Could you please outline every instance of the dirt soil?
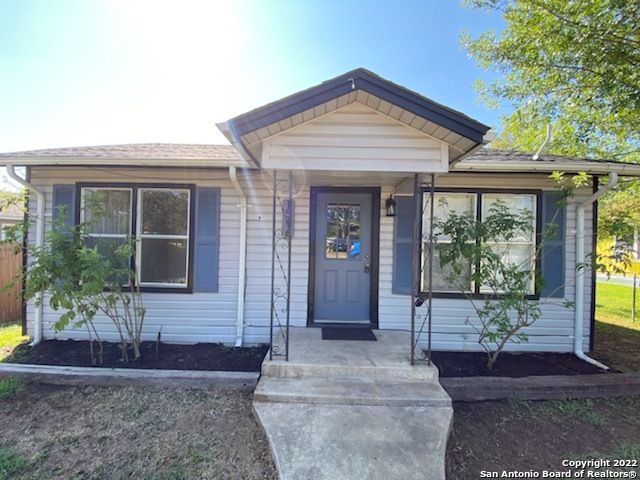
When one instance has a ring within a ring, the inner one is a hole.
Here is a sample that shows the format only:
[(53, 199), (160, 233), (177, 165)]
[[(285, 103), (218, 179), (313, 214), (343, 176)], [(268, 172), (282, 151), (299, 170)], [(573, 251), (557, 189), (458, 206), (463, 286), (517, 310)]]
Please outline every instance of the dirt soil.
[[(518, 377), (548, 375), (569, 375), (598, 374), (605, 373), (605, 371), (578, 358), (574, 354), (566, 353), (520, 353), (504, 352), (500, 354), (491, 371), (487, 367), (487, 358), (485, 354), (480, 352), (432, 352), (432, 361), (439, 369), (441, 377), (468, 377), (481, 376)], [(607, 372), (617, 373), (617, 370), (612, 369)]]
[[(12, 479), (139, 480), (235, 479), (251, 480), (264, 479), (275, 480), (277, 476), (265, 435), (253, 415), (250, 389), (209, 391), (174, 388), (128, 387), (65, 387), (40, 384), (27, 384), (22, 391), (0, 401), (0, 478)], [(7, 451), (21, 461), (6, 462)]]
[[(239, 348), (229, 347), (219, 344), (203, 343), (192, 345), (181, 345), (151, 342), (144, 342), (141, 346), (141, 357), (126, 363), (122, 361), (122, 351), (119, 343), (103, 342), (104, 351), (102, 364), (97, 366), (113, 368), (174, 369), (182, 370), (237, 371), (259, 372), (268, 347), (263, 346)], [(18, 346), (4, 362), (27, 364), (73, 366), (92, 366), (89, 344), (87, 341), (61, 340), (46, 340), (34, 347), (29, 347), (26, 343)], [(98, 346), (94, 341), (94, 348), (97, 352)]]
[[(631, 473), (625, 478), (636, 478), (640, 470), (640, 396), (591, 399), (539, 401), (461, 402), (454, 403), (454, 420), (446, 456), (447, 480), (475, 480), (481, 478), (493, 478), (486, 472), (497, 472), (494, 478), (524, 478), (524, 475), (508, 477), (501, 472), (538, 472), (537, 478), (564, 478), (557, 475), (549, 475), (548, 472), (566, 472), (570, 469), (561, 463), (567, 460), (609, 459), (611, 467), (615, 460), (628, 460), (633, 467), (624, 469), (605, 467), (587, 469), (600, 474), (600, 478), (622, 478), (611, 475), (604, 477), (606, 471), (626, 471)], [(574, 475), (568, 478), (599, 478), (586, 472), (581, 476)]]
[[(261, 364), (268, 350), (267, 346), (235, 348), (219, 344), (203, 343), (192, 345), (180, 345), (151, 342), (144, 342), (141, 347), (142, 356), (125, 364), (122, 360), (121, 348), (118, 343), (103, 342), (104, 353), (102, 366), (112, 368), (132, 368), (225, 371), (236, 371), (259, 372)], [(521, 377), (533, 375), (570, 375), (603, 373), (602, 370), (579, 359), (574, 354), (544, 353), (502, 353), (491, 371), (486, 366), (486, 356), (482, 353), (458, 352), (432, 352), (432, 360), (439, 368), (441, 377), (499, 376), (510, 377)], [(26, 344), (19, 345), (5, 361), (13, 363), (47, 365), (82, 366), (92, 366), (89, 344), (85, 341), (63, 340), (47, 340), (34, 347), (30, 347)]]

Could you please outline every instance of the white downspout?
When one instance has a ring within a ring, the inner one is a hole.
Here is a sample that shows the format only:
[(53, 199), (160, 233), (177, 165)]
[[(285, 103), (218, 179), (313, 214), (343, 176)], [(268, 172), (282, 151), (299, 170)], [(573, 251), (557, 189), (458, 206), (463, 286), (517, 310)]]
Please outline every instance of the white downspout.
[(247, 221), (248, 205), (246, 197), (237, 179), (237, 171), (235, 166), (231, 166), (229, 169), (230, 178), (237, 193), (240, 198), (240, 202), (238, 206), (240, 207), (240, 247), (238, 273), (238, 291), (237, 304), (236, 347), (242, 346), (243, 342), (244, 318), (244, 299), (246, 279), (246, 261), (247, 239)]
[[(37, 197), (36, 225), (36, 231), (35, 248), (41, 248), (44, 243), (44, 225), (45, 203), (45, 197), (44, 193), (29, 182), (18, 176), (15, 172), (13, 164), (6, 164), (7, 173), (10, 178), (26, 188)], [(34, 337), (29, 346), (37, 346), (42, 340), (43, 300), (43, 293), (39, 291), (36, 295), (36, 299), (34, 317)]]
[[(584, 299), (584, 268), (577, 268), (575, 295), (576, 295), (575, 308), (574, 335), (574, 352), (576, 356), (604, 370), (608, 370), (609, 367), (587, 356), (583, 350)], [(587, 199), (579, 204), (576, 211), (577, 218), (576, 249), (576, 260), (577, 264), (584, 262), (585, 258), (585, 209), (614, 187), (618, 180), (618, 174), (612, 171), (609, 175), (609, 180), (607, 184), (598, 190)]]

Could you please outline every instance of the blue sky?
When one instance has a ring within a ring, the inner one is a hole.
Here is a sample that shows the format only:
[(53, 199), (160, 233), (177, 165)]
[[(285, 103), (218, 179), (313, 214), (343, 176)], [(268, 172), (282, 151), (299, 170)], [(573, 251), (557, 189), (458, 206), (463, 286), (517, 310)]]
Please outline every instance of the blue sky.
[(459, 46), (460, 31), (467, 29), (473, 34), (503, 26), (499, 17), (462, 7), (457, 0), (202, 0), (0, 0), (0, 152), (71, 146), (153, 142), (178, 143), (226, 143), (214, 124), (362, 66), (388, 79), (495, 127), (501, 112), (479, 105), (472, 84), (484, 74)]

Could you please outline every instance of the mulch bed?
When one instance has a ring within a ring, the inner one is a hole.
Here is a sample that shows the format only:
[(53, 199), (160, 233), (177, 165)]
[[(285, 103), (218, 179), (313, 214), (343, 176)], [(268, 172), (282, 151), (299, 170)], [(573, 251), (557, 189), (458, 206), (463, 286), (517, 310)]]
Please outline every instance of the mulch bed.
[[(117, 368), (168, 369), (186, 370), (259, 372), (263, 360), (268, 350), (268, 346), (247, 347), (237, 348), (211, 343), (203, 343), (192, 345), (181, 345), (151, 342), (143, 342), (141, 347), (142, 357), (124, 364), (119, 343), (103, 342), (104, 354), (102, 367)], [(604, 371), (577, 358), (573, 353), (517, 353), (505, 352), (500, 355), (492, 371), (486, 367), (486, 354), (479, 352), (432, 352), (432, 360), (439, 369), (441, 377), (475, 377), (479, 376), (502, 377), (520, 377), (544, 375), (569, 375), (600, 374)], [(92, 367), (88, 341), (60, 340), (45, 340), (35, 347), (30, 347), (26, 344), (19, 345), (4, 362), (26, 364)], [(93, 346), (97, 351), (97, 343)]]
[(572, 353), (534, 353), (524, 352), (520, 353), (504, 352), (500, 354), (491, 371), (487, 367), (487, 359), (486, 354), (479, 352), (432, 352), (432, 360), (439, 369), (441, 377), (474, 377), (481, 376), (518, 378), (519, 377), (547, 375), (575, 375), (611, 373), (620, 373), (616, 370), (605, 371), (580, 359)]
[[(127, 363), (123, 362), (120, 344), (111, 342), (103, 342), (104, 353), (102, 367), (118, 368), (166, 369), (212, 371), (236, 371), (259, 372), (262, 361), (268, 349), (266, 346), (236, 348), (212, 343), (203, 343), (192, 345), (184, 345), (150, 342), (143, 342), (141, 346), (141, 357)], [(26, 344), (19, 345), (5, 361), (10, 363), (88, 367), (93, 366), (90, 354), (89, 342), (69, 340), (46, 340), (34, 347), (30, 347)], [(93, 347), (97, 351), (97, 342)]]

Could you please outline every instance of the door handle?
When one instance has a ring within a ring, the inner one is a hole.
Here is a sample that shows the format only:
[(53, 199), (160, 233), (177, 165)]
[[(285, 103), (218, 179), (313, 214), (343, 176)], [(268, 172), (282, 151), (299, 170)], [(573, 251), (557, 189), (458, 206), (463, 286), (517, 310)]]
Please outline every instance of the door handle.
[(365, 264), (364, 269), (364, 273), (368, 274), (370, 271), (370, 264)]

